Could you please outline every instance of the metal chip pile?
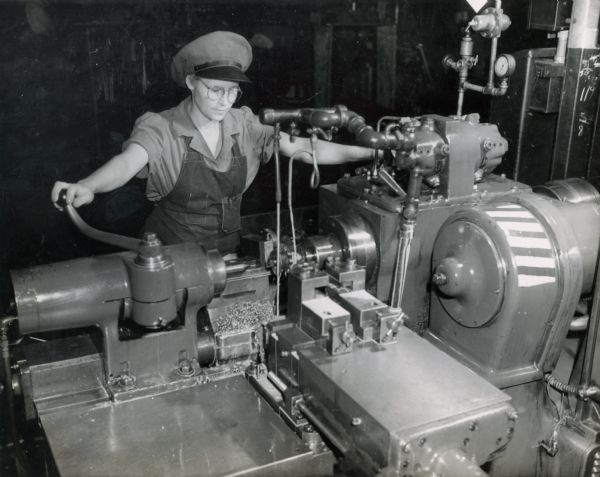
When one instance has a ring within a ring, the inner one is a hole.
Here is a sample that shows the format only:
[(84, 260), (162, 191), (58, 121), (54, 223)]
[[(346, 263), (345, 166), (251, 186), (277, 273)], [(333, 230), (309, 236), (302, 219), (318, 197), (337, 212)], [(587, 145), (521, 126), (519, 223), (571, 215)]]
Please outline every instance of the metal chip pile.
[(252, 301), (236, 303), (226, 306), (212, 321), (213, 329), (215, 333), (227, 333), (258, 328), (263, 323), (270, 321), (273, 316), (273, 304), (267, 299), (262, 301)]

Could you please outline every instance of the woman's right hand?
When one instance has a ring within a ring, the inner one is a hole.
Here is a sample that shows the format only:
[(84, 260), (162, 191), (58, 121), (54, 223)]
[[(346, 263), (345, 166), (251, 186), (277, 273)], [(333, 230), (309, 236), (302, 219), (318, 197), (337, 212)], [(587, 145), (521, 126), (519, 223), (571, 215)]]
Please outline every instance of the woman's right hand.
[(60, 192), (66, 188), (66, 204), (76, 207), (92, 202), (94, 198), (94, 192), (88, 187), (79, 183), (69, 183), (58, 181), (54, 185), (51, 194), (51, 198), (54, 205), (57, 209), (62, 210), (62, 208), (58, 203)]

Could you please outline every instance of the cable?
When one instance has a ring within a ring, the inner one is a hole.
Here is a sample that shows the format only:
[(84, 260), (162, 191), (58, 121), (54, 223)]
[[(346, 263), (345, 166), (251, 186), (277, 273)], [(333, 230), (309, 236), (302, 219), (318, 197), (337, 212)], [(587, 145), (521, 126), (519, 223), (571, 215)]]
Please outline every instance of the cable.
[(545, 380), (547, 384), (557, 390), (561, 393), (570, 394), (580, 396), (580, 393), (583, 387), (576, 385), (572, 385), (564, 383), (554, 376), (547, 373), (545, 376)]
[(550, 394), (550, 385), (545, 379), (544, 385), (546, 396), (550, 401), (556, 414), (556, 419), (558, 422), (561, 418), (561, 414), (559, 410), (558, 406), (555, 401)]
[(311, 151), (313, 166), (313, 170), (311, 175), (310, 186), (312, 189), (316, 189), (319, 187), (320, 179), (320, 174), (318, 166), (316, 150), (316, 146), (318, 139), (316, 134), (312, 134), (310, 138), (311, 147)]
[(276, 248), (277, 252), (276, 269), (276, 316), (279, 316), (280, 310), (280, 276), (281, 248), (281, 230), (280, 215), (282, 195), (281, 192), (281, 183), (279, 159), (280, 143), (280, 124), (276, 123), (274, 127), (274, 148), (275, 170), (276, 190), (275, 194), (276, 204)]
[[(290, 219), (294, 257), (293, 255), (292, 263), (295, 264), (297, 259), (297, 249), (295, 227), (293, 212), (292, 201), (292, 182), (293, 162), (296, 158), (298, 156), (303, 153), (308, 154), (312, 156), (314, 161), (315, 155), (305, 150), (298, 150), (292, 154), (289, 160), (288, 175), (288, 204)], [(312, 176), (311, 181), (312, 183)]]

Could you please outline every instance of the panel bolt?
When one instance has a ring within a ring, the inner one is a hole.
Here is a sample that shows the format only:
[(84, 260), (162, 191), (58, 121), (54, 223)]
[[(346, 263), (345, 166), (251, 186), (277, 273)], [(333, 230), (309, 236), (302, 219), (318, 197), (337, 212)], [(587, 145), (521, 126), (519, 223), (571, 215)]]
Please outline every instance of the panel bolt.
[(353, 417), (351, 423), (351, 425), (357, 427), (355, 426), (360, 426), (362, 423), (362, 419), (358, 417)]

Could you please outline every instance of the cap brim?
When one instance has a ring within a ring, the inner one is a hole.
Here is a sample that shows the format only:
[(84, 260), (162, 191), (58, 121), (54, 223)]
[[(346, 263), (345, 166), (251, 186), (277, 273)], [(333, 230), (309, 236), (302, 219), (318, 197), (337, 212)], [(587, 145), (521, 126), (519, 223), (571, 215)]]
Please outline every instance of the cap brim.
[(251, 81), (240, 69), (232, 66), (220, 66), (206, 69), (195, 73), (195, 75), (202, 78), (238, 82), (243, 82), (250, 83)]

